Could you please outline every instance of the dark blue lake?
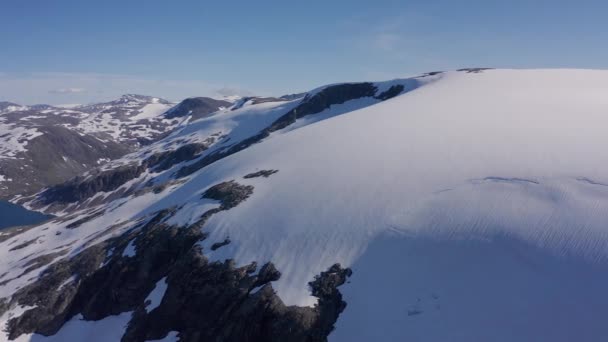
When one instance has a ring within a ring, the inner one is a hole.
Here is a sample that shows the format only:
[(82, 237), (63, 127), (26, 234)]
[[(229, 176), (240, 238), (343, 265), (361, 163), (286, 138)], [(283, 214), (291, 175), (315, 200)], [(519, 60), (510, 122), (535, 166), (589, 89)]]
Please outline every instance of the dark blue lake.
[(4, 229), (10, 227), (24, 225), (29, 225), (39, 223), (45, 221), (53, 216), (43, 214), (36, 212), (28, 210), (20, 206), (4, 201), (0, 201), (0, 229)]

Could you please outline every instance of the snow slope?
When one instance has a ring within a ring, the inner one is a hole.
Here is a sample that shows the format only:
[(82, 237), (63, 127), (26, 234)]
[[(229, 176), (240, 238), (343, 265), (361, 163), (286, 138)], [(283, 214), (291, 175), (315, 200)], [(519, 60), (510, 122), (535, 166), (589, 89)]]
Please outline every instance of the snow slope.
[[(240, 265), (272, 261), (283, 275), (273, 286), (286, 304), (315, 305), (306, 283), (336, 262), (354, 269), (349, 283), (340, 288), (348, 305), (329, 340), (337, 341), (401, 340), (424, 341), (573, 341), (595, 341), (607, 339), (608, 287), (608, 157), (601, 147), (608, 144), (605, 126), (608, 121), (608, 71), (574, 70), (488, 70), (481, 72), (449, 72), (419, 83), (408, 92), (387, 101), (356, 106), (347, 102), (347, 112), (331, 107), (323, 120), (300, 121), (257, 144), (199, 170), (166, 190), (112, 202), (105, 214), (86, 222), (77, 230), (64, 231), (63, 226), (84, 216), (85, 212), (64, 223), (52, 222), (1, 243), (0, 258), (7, 260), (0, 272), (9, 271), (9, 278), (18, 274), (17, 267), (42, 251), (74, 242), (69, 251), (75, 254), (93, 232), (124, 221), (123, 232), (160, 209), (177, 206), (174, 223), (193, 222), (193, 212), (201, 212), (211, 204), (200, 197), (212, 185), (232, 179), (255, 188), (252, 196), (235, 208), (214, 215), (203, 228), (210, 236), (202, 242), (206, 255), (213, 260), (233, 259)], [(208, 128), (217, 119), (198, 120), (167, 139), (206, 130), (250, 133), (236, 112), (234, 120), (221, 121), (221, 128)], [(18, 279), (0, 287), (0, 297), (7, 296), (29, 280)], [(10, 253), (6, 245), (29, 240), (41, 235), (38, 243)], [(250, 172), (272, 169), (279, 171), (268, 178), (242, 178)], [(232, 242), (212, 252), (210, 245), (228, 238)], [(276, 104), (265, 104), (270, 114)]]

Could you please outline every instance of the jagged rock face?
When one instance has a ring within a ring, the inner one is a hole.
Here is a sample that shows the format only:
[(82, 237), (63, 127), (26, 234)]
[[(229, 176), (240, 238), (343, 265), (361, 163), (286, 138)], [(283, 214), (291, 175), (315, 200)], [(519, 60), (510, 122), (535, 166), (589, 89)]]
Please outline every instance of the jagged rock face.
[(189, 98), (184, 100), (165, 114), (166, 119), (180, 118), (184, 118), (188, 116), (192, 116), (192, 120), (195, 120), (206, 117), (222, 108), (230, 107), (233, 104), (227, 101), (219, 100), (206, 97), (197, 97), (193, 98)]
[[(207, 238), (203, 227), (211, 216), (221, 211), (229, 210), (247, 199), (253, 192), (254, 188), (231, 181), (212, 186), (202, 196), (220, 201), (220, 207), (203, 213), (197, 222), (187, 227), (170, 226), (165, 222), (175, 212), (169, 209), (161, 211), (141, 226), (109, 240), (89, 246), (74, 256), (54, 263), (34, 282), (16, 292), (12, 297), (0, 300), (0, 315), (14, 306), (36, 307), (9, 321), (7, 327), (11, 340), (29, 332), (52, 336), (70, 319), (79, 314), (86, 320), (98, 320), (125, 312), (134, 312), (122, 340), (126, 342), (162, 339), (170, 332), (177, 331), (181, 341), (325, 341), (338, 317), (346, 306), (337, 288), (345, 282), (352, 272), (337, 264), (310, 281), (311, 293), (319, 299), (315, 307), (285, 306), (272, 288), (271, 282), (280, 279), (281, 273), (270, 262), (259, 267), (255, 262), (239, 268), (231, 262), (209, 262), (199, 243)], [(158, 306), (148, 309), (146, 299), (163, 278), (167, 287)], [(61, 251), (38, 257), (31, 262), (33, 268), (24, 270), (23, 276), (63, 255)], [(134, 245), (134, 254), (127, 253), (130, 245)], [(214, 248), (220, 248), (231, 242), (225, 241)]]

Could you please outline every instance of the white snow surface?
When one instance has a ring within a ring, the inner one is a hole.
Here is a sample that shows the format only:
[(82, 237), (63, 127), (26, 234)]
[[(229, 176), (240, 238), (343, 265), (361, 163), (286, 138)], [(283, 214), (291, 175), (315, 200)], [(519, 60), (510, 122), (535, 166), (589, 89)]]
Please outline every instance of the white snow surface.
[[(341, 287), (347, 306), (329, 340), (337, 341), (401, 340), (596, 341), (608, 337), (604, 316), (608, 315), (608, 225), (608, 156), (602, 147), (608, 145), (608, 71), (580, 70), (490, 70), (479, 73), (451, 72), (420, 82), (415, 90), (380, 103), (344, 104), (351, 112), (340, 110), (321, 121), (309, 117), (307, 124), (275, 133), (265, 141), (199, 170), (183, 182), (164, 191), (111, 202), (105, 214), (69, 231), (62, 228), (87, 213), (61, 224), (56, 220), (0, 243), (0, 274), (8, 270), (7, 278), (15, 277), (24, 263), (48, 250), (74, 242), (69, 248), (73, 256), (95, 231), (122, 222), (125, 226), (99, 240), (119, 234), (149, 218), (155, 211), (174, 206), (181, 208), (171, 220), (175, 223), (191, 222), (197, 206), (209, 208), (214, 204), (199, 198), (206, 189), (222, 181), (232, 180), (255, 187), (253, 195), (235, 208), (214, 215), (203, 228), (210, 236), (203, 243), (205, 254), (213, 260), (233, 259), (240, 265), (272, 261), (283, 275), (273, 286), (285, 304), (315, 305), (306, 283), (336, 262), (354, 269), (350, 283)], [(252, 105), (233, 112), (225, 111), (192, 123), (146, 150), (150, 152), (186, 139), (203, 139), (213, 133), (229, 134), (232, 144), (267, 125), (298, 102)], [(0, 297), (8, 296), (30, 276), (13, 280), (0, 288)], [(243, 179), (244, 174), (265, 169), (280, 170), (268, 178)], [(8, 245), (35, 239), (39, 242), (9, 253)], [(231, 243), (212, 252), (208, 246), (229, 236)], [(212, 149), (222, 148), (228, 145), (218, 142)]]
[(166, 111), (172, 107), (165, 104), (158, 103), (158, 99), (155, 98), (156, 102), (149, 104), (145, 105), (140, 111), (140, 112), (129, 118), (133, 121), (137, 121), (143, 119), (150, 119), (155, 118), (166, 112)]
[[(255, 190), (252, 198), (228, 212), (215, 215), (206, 226), (210, 233), (209, 243), (229, 235), (233, 243), (210, 254), (213, 259), (235, 258), (239, 263), (273, 261), (284, 275), (275, 286), (284, 301), (290, 304), (313, 304), (305, 285), (314, 275), (337, 261), (348, 266), (361, 257), (374, 237), (395, 229), (416, 235), (449, 238), (455, 235), (492, 237), (496, 234), (509, 234), (559, 254), (569, 251), (597, 261), (605, 257), (606, 220), (608, 216), (608, 201), (603, 200), (608, 188), (580, 181), (580, 176), (606, 183), (606, 159), (591, 156), (589, 152), (607, 141), (601, 123), (606, 122), (608, 73), (588, 71), (528, 71), (496, 70), (478, 74), (450, 73), (440, 80), (388, 101), (290, 132), (214, 164), (191, 181), (193, 188), (224, 179), (236, 178), (250, 170), (272, 168), (280, 171), (268, 179), (254, 180)], [(516, 179), (533, 179), (537, 184)]]
[(147, 297), (144, 302), (150, 301), (149, 305), (146, 306), (146, 312), (149, 312), (153, 310), (158, 307), (161, 303), (168, 286), (166, 280), (166, 276), (156, 283), (154, 288)]
[(123, 257), (132, 257), (136, 255), (136, 251), (135, 240), (134, 238), (133, 240), (131, 240), (125, 249), (122, 254)]

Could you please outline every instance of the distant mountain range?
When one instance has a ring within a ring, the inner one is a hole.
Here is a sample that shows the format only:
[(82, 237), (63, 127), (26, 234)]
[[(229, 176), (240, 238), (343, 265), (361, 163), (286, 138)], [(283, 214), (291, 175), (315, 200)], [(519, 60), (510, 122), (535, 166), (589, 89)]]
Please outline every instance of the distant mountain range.
[[(0, 102), (0, 199), (9, 199), (15, 196), (31, 194), (47, 186), (60, 183), (112, 160), (124, 155), (165, 136), (179, 125), (231, 105), (231, 102), (206, 98), (193, 98), (176, 105), (160, 98), (140, 95), (127, 94), (113, 101), (86, 105), (75, 105), (68, 108), (45, 105), (24, 106), (9, 102)], [(190, 111), (180, 110), (187, 107)], [(170, 113), (166, 112), (175, 107)]]

